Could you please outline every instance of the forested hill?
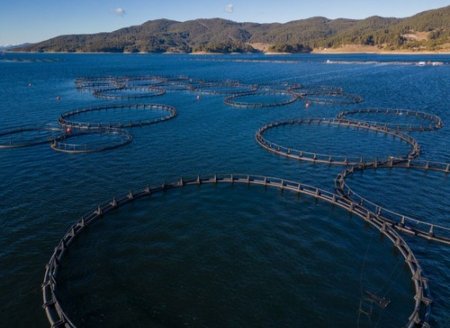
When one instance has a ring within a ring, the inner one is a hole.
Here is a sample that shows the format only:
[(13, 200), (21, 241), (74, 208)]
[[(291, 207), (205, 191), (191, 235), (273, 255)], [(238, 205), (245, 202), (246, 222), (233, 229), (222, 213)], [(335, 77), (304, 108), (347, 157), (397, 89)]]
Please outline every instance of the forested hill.
[(141, 25), (125, 28), (109, 33), (60, 36), (41, 42), (14, 49), (19, 51), (60, 52), (184, 52), (188, 53), (200, 51), (225, 53), (234, 52), (272, 51), (277, 52), (309, 52), (313, 49), (338, 48), (347, 45), (357, 45), (372, 46), (376, 49), (420, 51), (422, 50), (435, 51), (450, 49), (450, 6), (424, 12), (408, 18), (386, 18), (375, 16), (363, 20), (345, 19), (328, 19), (324, 17), (317, 17), (280, 24), (239, 23), (222, 19), (199, 19), (183, 22), (164, 19), (149, 21)]

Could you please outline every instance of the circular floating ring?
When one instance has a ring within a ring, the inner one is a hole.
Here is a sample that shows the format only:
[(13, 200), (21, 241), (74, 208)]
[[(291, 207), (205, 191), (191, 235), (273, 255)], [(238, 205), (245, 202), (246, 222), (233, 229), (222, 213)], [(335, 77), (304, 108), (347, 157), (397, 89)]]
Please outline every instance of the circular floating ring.
[(179, 76), (174, 76), (164, 77), (164, 81), (161, 83), (157, 85), (167, 91), (191, 91), (193, 88), (191, 84), (192, 81), (193, 80), (186, 76), (181, 75)]
[(392, 122), (387, 123), (385, 122), (380, 122), (364, 120), (357, 120), (367, 122), (373, 125), (381, 126), (392, 129), (406, 131), (430, 131), (439, 129), (443, 127), (443, 123), (440, 117), (436, 115), (429, 113), (424, 112), (401, 109), (383, 109), (363, 109), (347, 111), (343, 111), (337, 115), (337, 119), (349, 119), (349, 116), (353, 116), (359, 114), (381, 114), (386, 115), (405, 116), (422, 119), (422, 120), (430, 122), (425, 125), (399, 124)]
[[(130, 133), (122, 129), (104, 129), (96, 129), (82, 130), (66, 134), (58, 140), (54, 140), (51, 144), (51, 148), (56, 151), (68, 153), (89, 153), (98, 152), (115, 149), (121, 147), (130, 143), (133, 139)], [(67, 140), (79, 137), (92, 136), (94, 135), (107, 136), (116, 139), (114, 142), (105, 144), (95, 145), (95, 143), (69, 143)]]
[(259, 87), (255, 85), (249, 85), (240, 83), (236, 81), (214, 82), (199, 81), (199, 82), (192, 85), (192, 91), (203, 94), (212, 95), (238, 95), (247, 94), (255, 92)]
[(106, 76), (108, 77), (101, 77), (81, 78), (77, 78), (75, 81), (76, 88), (81, 91), (93, 91), (98, 90), (124, 87), (124, 84), (120, 82), (117, 77)]
[(256, 91), (257, 93), (261, 93), (282, 92), (288, 92), (294, 94), (298, 96), (299, 95), (289, 89), (292, 87), (298, 86), (300, 88), (302, 85), (298, 83), (293, 84), (285, 81), (275, 81), (271, 82), (259, 82), (254, 84), (258, 87)]
[(0, 138), (17, 136), (17, 135), (28, 132), (41, 133), (46, 134), (42, 137), (36, 137), (29, 140), (16, 140), (10, 139), (8, 143), (3, 142), (2, 144), (0, 140), (0, 149), (25, 147), (43, 144), (49, 143), (55, 140), (58, 140), (63, 137), (64, 133), (60, 127), (42, 126), (23, 126), (1, 131), (0, 132)]
[[(93, 95), (98, 98), (115, 100), (118, 99), (131, 99), (150, 98), (164, 95), (167, 92), (163, 89), (158, 87), (148, 86), (136, 86), (130, 87), (125, 87), (106, 89), (101, 89), (93, 91)], [(126, 93), (131, 92), (133, 93)]]
[(348, 105), (357, 104), (362, 102), (365, 100), (361, 96), (352, 94), (344, 93), (324, 93), (322, 94), (318, 94), (314, 95), (310, 94), (306, 94), (302, 97), (308, 102), (321, 105)]
[[(124, 105), (108, 105), (88, 108), (71, 111), (62, 114), (58, 120), (61, 125), (68, 127), (72, 127), (81, 129), (92, 128), (127, 128), (154, 124), (174, 118), (176, 115), (176, 111), (175, 107), (167, 105), (157, 104), (126, 104)], [(123, 123), (101, 123), (87, 122), (73, 121), (72, 118), (80, 114), (103, 111), (122, 110), (137, 110), (154, 110), (166, 112), (167, 115), (154, 119), (130, 121)]]
[(435, 241), (450, 245), (450, 227), (434, 224), (407, 216), (385, 208), (361, 196), (355, 192), (346, 184), (345, 179), (350, 175), (357, 171), (362, 171), (368, 169), (397, 168), (401, 168), (441, 172), (448, 174), (450, 173), (450, 163), (444, 163), (433, 162), (413, 160), (415, 161), (392, 158), (390, 158), (386, 161), (367, 164), (356, 165), (345, 170), (338, 175), (335, 181), (335, 186), (338, 194), (348, 199), (365, 207), (377, 216), (377, 219), (402, 232)]
[(374, 126), (364, 122), (358, 122), (343, 120), (320, 118), (306, 118), (304, 119), (295, 119), (270, 123), (260, 128), (256, 134), (256, 140), (260, 146), (273, 153), (298, 160), (337, 165), (356, 165), (362, 163), (377, 162), (377, 159), (372, 159), (368, 161), (361, 157), (334, 156), (327, 154), (323, 154), (303, 151), (282, 146), (265, 139), (263, 135), (267, 130), (281, 126), (294, 125), (328, 125), (348, 127), (383, 133), (399, 139), (405, 142), (411, 146), (411, 150), (404, 159), (412, 159), (418, 156), (420, 152), (420, 147), (415, 139), (401, 132), (382, 127)]
[[(279, 107), (291, 104), (298, 100), (298, 96), (295, 94), (288, 91), (269, 91), (265, 92), (252, 92), (229, 96), (229, 97), (225, 98), (224, 103), (227, 105), (238, 108), (253, 109), (262, 108)], [(287, 96), (287, 99), (282, 100), (278, 102), (258, 103), (239, 101), (240, 98), (249, 96), (257, 96), (255, 97), (262, 96)]]
[(83, 216), (79, 221), (72, 225), (60, 241), (47, 264), (42, 286), (44, 308), (51, 326), (76, 327), (65, 312), (57, 294), (57, 276), (61, 262), (67, 250), (73, 243), (76, 238), (102, 217), (112, 211), (138, 199), (147, 198), (152, 194), (159, 193), (174, 189), (205, 184), (215, 184), (219, 183), (255, 185), (270, 187), (291, 191), (298, 194), (303, 194), (336, 206), (356, 215), (375, 228), (390, 240), (404, 258), (413, 279), (415, 292), (414, 299), (414, 308), (405, 326), (413, 327), (417, 324), (427, 325), (431, 311), (430, 302), (430, 292), (427, 279), (423, 278), (422, 269), (414, 254), (402, 237), (392, 228), (377, 220), (376, 216), (368, 210), (344, 197), (317, 188), (292, 181), (276, 178), (248, 175), (231, 175), (216, 175), (208, 177), (198, 177), (191, 179), (181, 179), (175, 182), (142, 189), (111, 200), (100, 205), (95, 209)]
[(339, 87), (323, 85), (306, 87), (306, 86), (299, 84), (295, 84), (289, 87), (290, 92), (291, 91), (302, 97), (307, 96), (333, 95), (342, 95), (344, 92), (343, 88)]
[(166, 80), (166, 78), (159, 76), (127, 76), (125, 77), (119, 77), (119, 80), (127, 87), (148, 87), (163, 84)]
[(321, 86), (305, 87), (301, 85), (294, 85), (288, 88), (288, 90), (296, 94), (300, 97), (311, 103), (323, 105), (346, 105), (357, 104), (363, 102), (364, 100), (361, 96), (352, 94), (345, 93), (343, 89), (339, 87), (327, 86)]

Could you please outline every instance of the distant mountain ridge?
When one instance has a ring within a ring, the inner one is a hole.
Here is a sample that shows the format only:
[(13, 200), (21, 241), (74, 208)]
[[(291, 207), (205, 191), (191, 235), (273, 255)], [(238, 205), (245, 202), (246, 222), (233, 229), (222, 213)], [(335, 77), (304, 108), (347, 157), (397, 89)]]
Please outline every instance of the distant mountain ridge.
[(182, 22), (165, 19), (152, 20), (141, 25), (124, 28), (108, 33), (77, 35), (63, 35), (41, 42), (13, 49), (19, 51), (56, 52), (177, 52), (189, 53), (202, 51), (222, 53), (267, 51), (296, 53), (301, 52), (309, 52), (314, 49), (337, 48), (347, 45), (371, 46), (375, 48), (388, 50), (433, 51), (450, 49), (450, 6), (423, 12), (408, 18), (386, 18), (375, 16), (360, 20), (350, 19), (330, 19), (323, 17), (316, 17), (284, 23), (261, 24), (257, 23), (240, 23), (222, 19), (199, 19)]
[(4, 51), (13, 50), (17, 48), (22, 48), (27, 47), (31, 45), (31, 43), (22, 43), (24, 44), (8, 45), (4, 45), (0, 46), (0, 51)]

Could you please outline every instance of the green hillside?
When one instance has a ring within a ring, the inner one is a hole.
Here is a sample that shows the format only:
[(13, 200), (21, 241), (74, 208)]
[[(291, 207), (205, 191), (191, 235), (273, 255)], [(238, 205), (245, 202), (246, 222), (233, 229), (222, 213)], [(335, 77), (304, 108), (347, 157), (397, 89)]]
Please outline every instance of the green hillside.
[(280, 24), (239, 23), (222, 19), (199, 19), (183, 22), (162, 19), (150, 21), (138, 26), (133, 26), (108, 33), (60, 36), (41, 42), (14, 49), (19, 51), (60, 52), (183, 52), (187, 53), (200, 51), (226, 53), (233, 52), (251, 52), (258, 51), (257, 44), (264, 45), (266, 50), (285, 52), (308, 52), (319, 48), (336, 48), (348, 45), (363, 45), (388, 50), (433, 51), (450, 49), (450, 6), (439, 9), (423, 12), (411, 17), (402, 19), (373, 16), (363, 20), (341, 19), (330, 20), (324, 17), (317, 17)]

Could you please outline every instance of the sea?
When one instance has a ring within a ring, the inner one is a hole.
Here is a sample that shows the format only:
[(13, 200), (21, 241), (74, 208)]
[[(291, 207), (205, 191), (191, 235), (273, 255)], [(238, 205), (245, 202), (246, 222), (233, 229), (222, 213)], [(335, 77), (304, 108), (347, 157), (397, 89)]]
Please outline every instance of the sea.
[[(255, 133), (266, 124), (280, 120), (308, 118), (335, 118), (340, 111), (367, 108), (406, 109), (436, 114), (445, 124), (440, 130), (408, 133), (422, 146), (419, 160), (450, 163), (450, 55), (333, 55), (329, 54), (273, 55), (95, 54), (0, 53), (0, 131), (26, 126), (56, 126), (62, 112), (117, 103), (151, 103), (175, 106), (178, 116), (165, 122), (128, 129), (134, 141), (120, 148), (99, 152), (72, 154), (54, 151), (48, 143), (27, 147), (0, 150), (0, 327), (49, 327), (40, 291), (46, 264), (66, 230), (84, 214), (115, 195), (184, 178), (218, 174), (248, 174), (289, 179), (334, 192), (334, 179), (344, 168), (340, 166), (299, 161), (269, 153), (256, 142)], [(344, 210), (306, 196), (259, 186), (223, 185), (190, 186), (132, 202), (96, 222), (71, 245), (62, 262), (57, 281), (57, 293), (65, 313), (77, 327), (404, 327), (414, 307), (414, 286), (403, 257), (380, 232)], [(109, 100), (76, 89), (76, 78), (143, 75), (184, 76), (197, 80), (232, 81), (281, 89), (296, 82), (306, 87), (335, 87), (365, 99), (360, 104), (310, 104), (300, 101), (285, 106), (249, 109), (226, 106), (224, 96), (176, 90), (154, 98)], [(418, 219), (450, 227), (450, 177), (444, 173), (409, 169), (376, 169), (350, 175), (346, 183), (362, 196), (387, 208)], [(267, 139), (280, 145), (315, 153), (380, 159), (408, 154), (410, 146), (396, 138), (360, 129), (308, 124), (279, 127), (266, 132)], [(422, 266), (424, 276), (428, 279), (433, 302), (430, 323), (432, 327), (450, 327), (450, 247), (415, 237), (404, 236)], [(114, 117), (114, 112), (86, 113), (82, 119), (100, 122), (144, 119), (145, 113), (131, 110)], [(367, 304), (367, 291), (390, 301), (387, 307)], [(0, 143), (14, 142), (14, 138), (35, 138), (21, 135), (0, 136)], [(379, 121), (409, 119), (399, 117), (387, 118), (380, 114)], [(418, 117), (414, 124), (429, 124)], [(109, 143), (95, 138), (87, 142)]]

